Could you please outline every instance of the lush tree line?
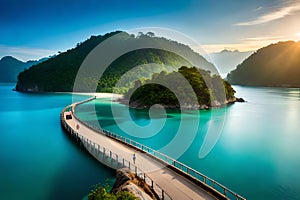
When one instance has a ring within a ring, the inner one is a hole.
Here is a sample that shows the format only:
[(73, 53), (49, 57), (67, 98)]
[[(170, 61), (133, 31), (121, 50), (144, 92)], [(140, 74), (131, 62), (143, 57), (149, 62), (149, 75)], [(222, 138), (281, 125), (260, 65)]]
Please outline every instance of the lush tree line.
[(287, 41), (289, 42), (281, 42), (274, 44), (268, 46), (260, 49), (244, 61), (234, 70), (230, 72), (227, 78), (231, 84), (245, 85), (256, 86), (264, 86), (287, 87), (300, 87), (300, 42)]
[(111, 191), (111, 187), (107, 182), (105, 185), (101, 185), (101, 184), (95, 186), (95, 189), (94, 189), (90, 192), (88, 196), (88, 200), (137, 200), (137, 198), (131, 193), (127, 191), (121, 191), (116, 194), (115, 194), (109, 191)]
[[(41, 63), (33, 66), (19, 74), (16, 89), (20, 91), (55, 92), (73, 91), (74, 82), (78, 71), (82, 63), (88, 54), (99, 44), (112, 36), (118, 36), (114, 44), (116, 48), (125, 48), (128, 44), (156, 44), (162, 47), (161, 49), (141, 49), (129, 52), (119, 57), (109, 65), (100, 79), (92, 74), (87, 76), (80, 80), (82, 84), (88, 86), (82, 92), (92, 92), (89, 86), (96, 86), (98, 92), (110, 92), (125, 93), (133, 84), (137, 76), (142, 80), (151, 77), (153, 73), (156, 73), (163, 70), (170, 71), (169, 67), (177, 69), (181, 66), (191, 66), (191, 64), (184, 58), (171, 52), (162, 49), (168, 45), (168, 49), (176, 49), (184, 55), (191, 55), (197, 61), (198, 67), (210, 69), (215, 68), (212, 64), (208, 62), (201, 56), (193, 51), (187, 46), (174, 41), (159, 37), (155, 37), (153, 33), (144, 34), (140, 33), (136, 36), (123, 32), (117, 31), (100, 36), (93, 36), (82, 43), (78, 43), (76, 47), (60, 54)], [(148, 63), (156, 63), (161, 66), (159, 71), (157, 68), (140, 68), (136, 71), (132, 72), (130, 70), (137, 66)], [(114, 89), (115, 85), (122, 76), (123, 83), (122, 87)], [(95, 69), (100, 68), (106, 68), (106, 66), (102, 66), (100, 60)]]
[(26, 91), (33, 88), (38, 88), (38, 91), (43, 92), (59, 92), (72, 91), (77, 72), (81, 64), (90, 51), (94, 48), (100, 43), (109, 37), (120, 32), (114, 32), (101, 36), (93, 36), (89, 39), (84, 42), (79, 44), (74, 48), (62, 53), (39, 64), (35, 65), (24, 71), (19, 74), (16, 89), (20, 91)]
[[(134, 107), (149, 107), (155, 104), (161, 104), (170, 108), (179, 108), (180, 106), (184, 106), (194, 108), (202, 108), (204, 104), (207, 107), (224, 105), (235, 98), (234, 95), (235, 92), (229, 83), (217, 75), (211, 75), (209, 71), (208, 71), (194, 67), (189, 68), (184, 66), (175, 71), (170, 73), (164, 72), (154, 74), (151, 79), (145, 80), (144, 82), (136, 81), (134, 87), (127, 92), (125, 98), (130, 99), (129, 104)], [(184, 103), (180, 105), (179, 99)]]

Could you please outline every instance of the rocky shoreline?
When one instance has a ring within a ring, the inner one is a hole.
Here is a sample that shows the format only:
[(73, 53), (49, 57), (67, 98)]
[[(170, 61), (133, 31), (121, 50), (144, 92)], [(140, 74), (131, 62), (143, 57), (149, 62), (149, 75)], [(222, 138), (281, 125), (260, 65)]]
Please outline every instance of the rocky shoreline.
[(206, 110), (223, 107), (227, 105), (228, 105), (232, 104), (236, 102), (243, 103), (241, 102), (246, 102), (243, 98), (239, 98), (235, 97), (236, 98), (230, 99), (222, 103), (215, 101), (212, 102), (211, 105), (188, 105), (179, 106), (181, 105), (165, 105), (161, 104), (149, 105), (142, 104), (141, 102), (137, 101), (131, 101), (127, 99), (123, 98), (118, 99), (117, 101), (128, 106), (129, 108), (138, 109), (149, 109), (150, 107), (157, 108), (161, 108), (173, 110)]

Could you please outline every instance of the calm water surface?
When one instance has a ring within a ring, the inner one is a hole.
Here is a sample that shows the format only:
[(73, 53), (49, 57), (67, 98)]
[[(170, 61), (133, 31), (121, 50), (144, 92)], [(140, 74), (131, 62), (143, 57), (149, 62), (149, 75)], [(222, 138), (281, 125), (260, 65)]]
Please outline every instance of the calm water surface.
[[(77, 111), (78, 115), (87, 122), (96, 125), (100, 123), (101, 127), (140, 142), (158, 150), (163, 148), (175, 137), (181, 121), (188, 123), (200, 116), (198, 131), (192, 141), (180, 141), (190, 143), (187, 149), (178, 160), (218, 181), (234, 191), (249, 199), (300, 199), (300, 142), (300, 98), (299, 89), (257, 88), (236, 86), (237, 96), (242, 97), (248, 102), (238, 103), (227, 107), (210, 111), (191, 111), (183, 114), (178, 111), (169, 111), (165, 114), (159, 114), (151, 120), (147, 111), (130, 109), (130, 115), (135, 123), (146, 128), (141, 131), (131, 124), (132, 120), (124, 116), (128, 107), (117, 103), (112, 103), (104, 99), (80, 106)], [(223, 117), (224, 123), (217, 126), (215, 131), (221, 130), (221, 134), (216, 144), (210, 153), (203, 158), (199, 158), (199, 151), (209, 128), (213, 122), (212, 119), (213, 113)], [(181, 145), (179, 142), (178, 147), (162, 151), (169, 155), (175, 155)], [(129, 133), (120, 129), (115, 120), (117, 117), (120, 124), (133, 131)], [(166, 122), (160, 131), (156, 126), (167, 117)], [(116, 107), (117, 112), (114, 116), (111, 111), (111, 106)], [(189, 129), (185, 129), (185, 135), (191, 134)], [(154, 131), (158, 132), (152, 136), (146, 137)], [(93, 114), (96, 107), (97, 117)]]
[[(0, 137), (0, 200), (28, 199), (32, 200), (39, 199), (51, 200), (56, 199), (82, 199), (92, 188), (91, 186), (99, 182), (103, 182), (108, 178), (114, 178), (115, 172), (101, 165), (86, 153), (79, 148), (68, 138), (60, 127), (59, 114), (64, 107), (72, 102), (71, 95), (65, 94), (51, 94), (37, 95), (17, 93), (12, 91), (13, 85), (1, 85), (0, 86), (0, 122), (1, 126)], [(78, 99), (84, 99), (87, 97), (78, 97)]]

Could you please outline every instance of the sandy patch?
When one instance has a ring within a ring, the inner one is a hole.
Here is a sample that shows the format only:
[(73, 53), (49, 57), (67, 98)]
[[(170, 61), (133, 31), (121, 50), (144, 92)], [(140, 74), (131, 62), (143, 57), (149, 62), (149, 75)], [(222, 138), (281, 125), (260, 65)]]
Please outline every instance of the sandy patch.
[(70, 94), (79, 95), (92, 96), (96, 96), (96, 98), (111, 98), (113, 100), (122, 99), (123, 97), (123, 95), (111, 93), (78, 93), (74, 92)]

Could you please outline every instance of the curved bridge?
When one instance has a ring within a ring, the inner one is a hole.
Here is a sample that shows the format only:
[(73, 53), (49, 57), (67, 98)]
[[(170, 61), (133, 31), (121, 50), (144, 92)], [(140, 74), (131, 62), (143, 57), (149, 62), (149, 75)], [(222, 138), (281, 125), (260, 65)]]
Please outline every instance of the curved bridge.
[[(118, 135), (105, 130), (101, 130), (86, 123), (79, 119), (75, 114), (75, 110), (76, 106), (95, 99), (97, 97), (93, 97), (84, 101), (72, 104), (63, 109), (60, 117), (62, 126), (77, 143), (83, 147), (100, 162), (114, 169), (126, 167), (135, 173), (141, 178), (156, 192), (160, 199), (176, 199), (180, 200), (197, 199), (230, 199), (243, 200), (245, 199), (212, 179), (164, 154), (158, 152), (144, 145), (127, 138)], [(135, 163), (131, 160), (134, 153), (138, 156)]]

